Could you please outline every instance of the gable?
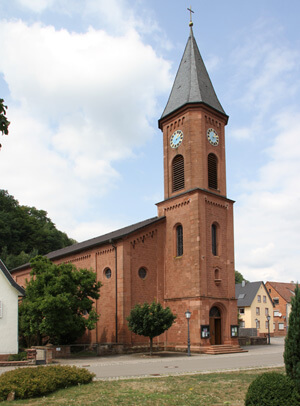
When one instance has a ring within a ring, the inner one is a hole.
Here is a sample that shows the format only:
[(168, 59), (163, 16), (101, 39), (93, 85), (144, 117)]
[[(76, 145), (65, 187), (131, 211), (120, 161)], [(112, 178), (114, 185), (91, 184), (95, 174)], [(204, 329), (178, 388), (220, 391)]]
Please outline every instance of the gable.
[(252, 303), (262, 283), (260, 280), (259, 282), (245, 283), (245, 287), (241, 284), (236, 284), (235, 287), (235, 296), (238, 301), (237, 303), (238, 307), (247, 307), (251, 306)]
[(16, 283), (8, 270), (0, 258), (0, 278), (2, 279), (1, 284), (7, 284), (13, 288), (18, 296), (23, 296), (25, 295), (25, 291), (21, 286)]

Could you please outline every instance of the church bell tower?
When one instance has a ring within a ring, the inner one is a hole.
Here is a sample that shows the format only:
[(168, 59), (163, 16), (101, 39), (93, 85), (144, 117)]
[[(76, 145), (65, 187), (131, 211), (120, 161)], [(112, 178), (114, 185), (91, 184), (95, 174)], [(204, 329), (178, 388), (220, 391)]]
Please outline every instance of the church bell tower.
[(158, 216), (166, 216), (166, 232), (164, 278), (164, 301), (177, 315), (177, 321), (167, 334), (168, 345), (178, 345), (186, 343), (186, 328), (185, 311), (190, 310), (192, 314), (190, 319), (192, 348), (200, 348), (211, 345), (226, 344), (236, 344), (237, 309), (235, 295), (233, 222), (233, 201), (227, 198), (226, 188), (225, 141), (225, 127), (229, 119), (218, 99), (201, 56), (193, 34), (192, 23), (190, 23), (190, 33), (184, 52), (167, 104), (159, 121), (159, 126), (163, 134), (164, 162), (164, 200), (158, 204)]

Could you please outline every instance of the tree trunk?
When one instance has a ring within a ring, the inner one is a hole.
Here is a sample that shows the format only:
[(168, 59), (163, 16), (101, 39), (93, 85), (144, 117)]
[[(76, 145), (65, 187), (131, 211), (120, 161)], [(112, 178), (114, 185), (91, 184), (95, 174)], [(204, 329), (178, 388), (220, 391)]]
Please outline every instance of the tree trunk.
[(152, 349), (153, 339), (154, 338), (150, 337), (150, 356), (152, 356)]
[(42, 346), (42, 336), (38, 330), (37, 335), (37, 339), (38, 345), (37, 343), (38, 346)]

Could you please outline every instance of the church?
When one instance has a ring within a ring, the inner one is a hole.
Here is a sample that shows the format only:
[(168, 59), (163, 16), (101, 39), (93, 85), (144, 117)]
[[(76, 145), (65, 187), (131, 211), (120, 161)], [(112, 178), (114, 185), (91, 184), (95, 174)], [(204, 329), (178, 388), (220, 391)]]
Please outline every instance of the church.
[[(189, 321), (191, 350), (201, 352), (213, 345), (237, 345), (237, 303), (235, 295), (233, 216), (233, 201), (227, 198), (226, 188), (225, 141), (225, 127), (228, 121), (228, 117), (218, 99), (199, 51), (190, 21), (190, 33), (167, 104), (158, 122), (163, 138), (164, 180), (164, 200), (157, 204), (157, 216), (98, 237), (50, 253), (46, 256), (55, 263), (73, 263), (76, 267), (93, 269), (102, 285), (95, 307), (100, 316), (96, 328), (83, 337), (86, 343), (115, 346), (120, 351), (148, 344), (148, 339), (131, 333), (128, 328), (126, 318), (135, 304), (157, 300), (165, 307), (169, 307), (178, 318), (169, 330), (154, 340), (154, 345), (163, 349), (183, 350), (187, 348), (187, 321), (185, 313), (188, 309), (191, 313)], [(26, 264), (11, 272), (15, 280), (20, 286), (25, 286), (25, 279), (29, 277), (30, 265)]]

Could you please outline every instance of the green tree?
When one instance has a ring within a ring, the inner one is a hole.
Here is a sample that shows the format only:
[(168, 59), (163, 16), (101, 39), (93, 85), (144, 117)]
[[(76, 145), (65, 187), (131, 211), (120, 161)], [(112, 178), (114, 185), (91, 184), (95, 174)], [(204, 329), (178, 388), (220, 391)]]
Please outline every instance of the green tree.
[[(6, 115), (7, 106), (4, 105), (4, 100), (2, 99), (0, 99), (0, 131), (2, 134), (8, 135), (9, 132), (8, 129), (10, 122), (7, 120)], [(0, 149), (2, 147), (1, 143), (0, 145)]]
[(93, 307), (93, 299), (98, 299), (101, 283), (96, 281), (96, 275), (92, 270), (82, 269), (77, 269), (73, 264), (65, 264), (55, 265), (48, 259), (42, 256), (38, 256), (31, 261), (32, 268), (30, 281), (26, 283), (26, 294), (20, 306), (19, 312), (20, 318), (20, 333), (25, 339), (28, 345), (37, 344), (41, 344), (44, 337), (49, 339), (52, 344), (70, 344), (74, 342), (83, 335), (86, 329), (93, 330), (99, 317)]
[(0, 190), (0, 244), (1, 250), (0, 252), (1, 258), (9, 269), (16, 267), (25, 263), (38, 254), (44, 255), (50, 252), (73, 244), (75, 241), (71, 239), (64, 233), (56, 229), (55, 225), (47, 216), (47, 212), (43, 210), (39, 210), (34, 207), (23, 206), (4, 190)]
[(285, 364), (286, 374), (294, 381), (300, 394), (300, 290), (297, 282), (295, 290), (295, 295), (292, 299), (291, 304), (291, 311), (289, 317), (288, 330), (285, 342), (284, 360)]
[(244, 279), (247, 283), (248, 282), (239, 271), (235, 270), (235, 283), (238, 284), (242, 283)]
[(142, 305), (138, 304), (131, 310), (130, 314), (127, 318), (129, 328), (133, 333), (147, 337), (149, 337), (150, 341), (150, 355), (152, 355), (153, 338), (160, 335), (171, 327), (176, 318), (171, 311), (169, 307), (164, 309), (160, 303), (154, 301), (150, 304), (146, 303), (146, 302)]

